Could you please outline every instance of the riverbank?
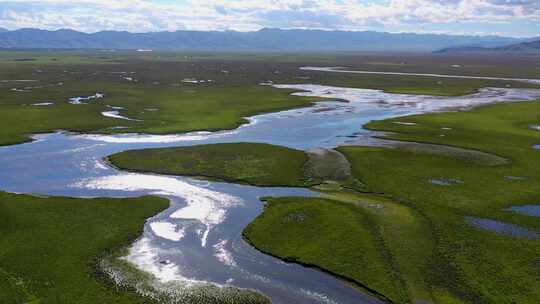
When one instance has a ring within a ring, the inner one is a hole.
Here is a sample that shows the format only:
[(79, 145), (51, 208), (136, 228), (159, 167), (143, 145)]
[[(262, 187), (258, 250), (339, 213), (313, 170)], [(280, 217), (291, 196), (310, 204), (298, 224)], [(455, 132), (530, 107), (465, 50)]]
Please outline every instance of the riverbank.
[(132, 290), (116, 287), (105, 274), (100, 272), (99, 263), (102, 257), (128, 245), (140, 236), (146, 219), (164, 210), (169, 206), (169, 202), (164, 199), (149, 197), (126, 199), (83, 199), (52, 197), (45, 198), (23, 195), (0, 193), (0, 266), (0, 302), (5, 303), (127, 303), (153, 303), (150, 299), (141, 297)]

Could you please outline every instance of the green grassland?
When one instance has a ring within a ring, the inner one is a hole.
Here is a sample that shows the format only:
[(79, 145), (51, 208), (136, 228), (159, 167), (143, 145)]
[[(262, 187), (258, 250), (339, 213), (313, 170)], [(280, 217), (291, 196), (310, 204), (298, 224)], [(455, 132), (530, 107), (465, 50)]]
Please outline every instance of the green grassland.
[(146, 197), (134, 199), (77, 199), (53, 197), (43, 198), (21, 195), (0, 193), (0, 302), (8, 304), (29, 303), (150, 303), (150, 301), (140, 297), (134, 293), (114, 286), (101, 274), (97, 271), (97, 264), (101, 257), (128, 244), (140, 235), (145, 220), (168, 207), (168, 202), (163, 199)]
[(342, 66), (358, 70), (423, 73), (455, 74), (464, 75), (524, 78), (540, 78), (540, 64), (535, 56), (510, 56), (459, 55), (455, 56), (437, 54), (391, 53), (387, 54), (381, 53), (333, 52), (321, 53), (267, 52), (215, 52), (161, 51), (149, 52), (93, 50), (75, 50), (21, 51), (0, 51), (0, 62), (3, 66), (24, 65), (62, 65), (66, 66), (133, 63), (138, 61), (179, 63), (190, 62), (212, 62), (220, 65), (227, 61), (237, 65), (247, 62), (261, 62), (273, 64), (285, 63), (289, 65)]
[[(537, 218), (505, 211), (508, 206), (538, 203), (540, 196), (540, 189), (538, 185), (540, 152), (531, 147), (540, 140), (540, 132), (530, 129), (529, 125), (536, 124), (540, 119), (540, 106), (536, 101), (523, 103), (488, 106), (473, 111), (460, 113), (446, 113), (408, 117), (403, 120), (418, 123), (410, 128), (395, 128), (391, 121), (373, 122), (367, 126), (379, 130), (398, 131), (392, 138), (403, 140), (430, 142), (445, 145), (459, 146), (493, 153), (508, 158), (508, 164), (495, 166), (480, 166), (470, 162), (459, 162), (452, 159), (399, 151), (356, 148), (346, 148), (342, 149), (352, 162), (355, 174), (374, 189), (405, 201), (412, 206), (421, 210), (430, 218), (438, 235), (441, 253), (452, 262), (453, 268), (436, 279), (455, 288), (455, 292), (470, 301), (532, 303), (540, 300), (540, 291), (537, 286), (540, 275), (535, 267), (540, 249), (538, 241), (503, 236), (490, 232), (477, 230), (464, 223), (464, 215), (495, 219), (540, 231), (540, 222)], [(456, 178), (462, 180), (464, 184), (447, 187), (432, 185), (426, 182), (432, 177)], [(449, 128), (444, 137), (440, 137), (443, 126)], [(507, 179), (510, 176), (523, 177), (518, 180)]]
[[(338, 149), (351, 163), (350, 173), (335, 175), (336, 167), (309, 163), (309, 156), (298, 151), (272, 146), (249, 144), (213, 145), (185, 148), (127, 152), (110, 158), (116, 165), (134, 170), (193, 175), (264, 185), (311, 186), (328, 179), (336, 183), (317, 188), (324, 192), (325, 198), (297, 198), (269, 199), (266, 211), (245, 230), (245, 237), (258, 248), (270, 254), (323, 269), (375, 294), (399, 303), (536, 303), (540, 301), (538, 259), (540, 248), (538, 241), (506, 236), (474, 228), (465, 221), (466, 216), (496, 219), (540, 231), (538, 218), (502, 211), (509, 206), (537, 203), (540, 199), (540, 152), (531, 147), (540, 143), (540, 132), (528, 128), (532, 124), (540, 124), (540, 104), (532, 102), (483, 107), (469, 112), (445, 113), (398, 118), (402, 122), (416, 122), (414, 126), (397, 125), (392, 120), (369, 123), (368, 128), (393, 132), (390, 138), (403, 141), (431, 143), (439, 146), (382, 148), (344, 147)], [(258, 85), (270, 80), (276, 83), (310, 83), (386, 90), (390, 92), (441, 95), (457, 95), (469, 93), (486, 86), (535, 87), (524, 83), (497, 81), (343, 74), (301, 71), (297, 68), (307, 65), (347, 66), (356, 69), (540, 78), (539, 62), (523, 60), (523, 68), (490, 58), (385, 57), (346, 55), (266, 55), (155, 53), (150, 55), (74, 52), (64, 53), (0, 52), (0, 145), (19, 143), (28, 140), (30, 134), (58, 130), (107, 133), (122, 132), (170, 133), (233, 128), (244, 122), (244, 116), (308, 105), (316, 99), (290, 96), (291, 92)], [(0, 303), (146, 303), (144, 299), (124, 290), (116, 290), (96, 274), (96, 258), (129, 242), (139, 235), (144, 220), (167, 206), (166, 201), (150, 198), (119, 200), (107, 199), (81, 200), (62, 198), (42, 198), (0, 193)], [(110, 109), (105, 105), (126, 107), (120, 114), (142, 121), (117, 120), (101, 116), (100, 112)], [(105, 98), (83, 105), (68, 104), (69, 97), (92, 95), (97, 92), (105, 93)], [(464, 183), (448, 186), (430, 184), (431, 178), (455, 178)], [(185, 78), (214, 80), (204, 84), (182, 83)], [(52, 101), (54, 106), (40, 107), (29, 104)], [(473, 152), (456, 152), (444, 146), (459, 147)], [(31, 83), (1, 81), (33, 78)], [(463, 68), (455, 71), (451, 64), (463, 64)], [(316, 162), (330, 162), (331, 158), (321, 157)], [(122, 76), (133, 77), (137, 82), (125, 80)], [(36, 60), (14, 61), (34, 56)], [(377, 194), (360, 193), (354, 190), (370, 191)], [(117, 131), (116, 126), (129, 127)]]
[(303, 167), (309, 158), (304, 152), (287, 148), (265, 144), (235, 143), (231, 144), (221, 144), (203, 145), (188, 147), (133, 150), (112, 155), (107, 158), (112, 164), (121, 169), (142, 172), (153, 172), (162, 174), (177, 175), (202, 176), (215, 179), (246, 183), (254, 185), (267, 186), (285, 185), (290, 186), (310, 186), (315, 184), (303, 174)]
[[(530, 84), (505, 81), (472, 80), (462, 79), (440, 79), (427, 77), (341, 74), (298, 70), (301, 66), (312, 65), (347, 66), (358, 69), (383, 70), (397, 66), (399, 71), (418, 72), (445, 72), (454, 60), (447, 58), (433, 58), (429, 62), (413, 56), (383, 57), (324, 54), (301, 55), (297, 54), (243, 54), (227, 53), (221, 54), (167, 53), (141, 54), (126, 52), (115, 53), (75, 51), (69, 52), (0, 52), (0, 145), (13, 144), (28, 140), (28, 135), (59, 130), (108, 133), (120, 132), (173, 133), (200, 130), (212, 130), (233, 128), (244, 122), (243, 117), (265, 112), (275, 111), (308, 105), (318, 99), (290, 96), (290, 91), (261, 86), (260, 82), (289, 83), (315, 83), (328, 85), (380, 89), (390, 92), (441, 95), (457, 95), (471, 93), (482, 87), (491, 86), (536, 87)], [(468, 74), (477, 71), (495, 76), (508, 76), (508, 64), (488, 62), (467, 66)], [(97, 92), (104, 93), (106, 97), (81, 106), (67, 103), (71, 97), (92, 95)], [(124, 107), (120, 114), (141, 121), (129, 121), (103, 117), (100, 113), (109, 109), (107, 105)], [(531, 77), (539, 75), (536, 62), (527, 62)], [(212, 80), (212, 82), (193, 84), (181, 82), (186, 79)], [(55, 102), (53, 106), (31, 106), (43, 102)], [(11, 82), (19, 79), (36, 81), (32, 82)], [(128, 127), (128, 129), (110, 129), (117, 126)], [(395, 64), (400, 59), (408, 64)]]
[[(429, 257), (433, 244), (423, 236), (430, 231), (421, 218), (415, 215), (414, 211), (383, 198), (367, 195), (337, 193), (324, 198), (290, 198), (270, 199), (263, 214), (247, 227), (244, 233), (245, 238), (260, 250), (282, 258), (290, 262), (296, 262), (322, 270), (338, 276), (366, 291), (385, 300), (400, 303), (408, 302), (409, 298), (408, 291), (417, 299), (429, 299), (429, 289), (423, 281), (423, 275), (426, 265), (423, 259)], [(413, 238), (418, 241), (415, 248), (409, 248), (404, 245)], [(394, 256), (397, 251), (400, 255)]]
[(332, 150), (324, 150), (320, 152), (305, 152), (275, 145), (252, 143), (224, 143), (183, 147), (148, 149), (126, 151), (111, 155), (106, 159), (114, 166), (122, 170), (138, 172), (147, 172), (171, 175), (191, 176), (217, 180), (261, 186), (315, 187), (319, 189), (332, 190), (348, 188), (349, 189), (364, 190), (366, 186), (351, 176), (349, 163), (340, 153)]
[[(308, 105), (312, 99), (290, 96), (290, 91), (283, 91), (261, 86), (239, 87), (178, 88), (169, 86), (137, 86), (122, 84), (76, 82), (74, 86), (49, 88), (28, 93), (11, 92), (0, 98), (0, 120), (4, 126), (0, 132), (0, 144), (8, 144), (27, 140), (27, 135), (32, 133), (51, 132), (59, 129), (82, 132), (95, 132), (108, 133), (119, 132), (176, 133), (200, 130), (232, 129), (245, 122), (243, 117), (269, 111), (276, 111), (295, 107)], [(101, 112), (110, 110), (106, 105), (125, 107), (121, 114), (140, 121), (132, 121), (113, 119), (102, 116)], [(75, 105), (67, 103), (70, 97), (93, 95), (97, 92), (105, 92), (105, 98), (93, 101), (88, 104)], [(29, 104), (47, 101), (55, 102), (53, 106), (33, 106)], [(118, 126), (128, 127), (128, 129), (110, 129)]]

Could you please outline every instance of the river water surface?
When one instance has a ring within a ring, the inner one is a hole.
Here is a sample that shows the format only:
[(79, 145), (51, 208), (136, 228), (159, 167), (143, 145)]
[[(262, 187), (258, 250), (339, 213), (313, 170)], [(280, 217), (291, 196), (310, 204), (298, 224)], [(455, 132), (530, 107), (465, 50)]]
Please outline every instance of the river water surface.
[(379, 301), (326, 274), (294, 264), (287, 264), (256, 251), (242, 240), (241, 232), (262, 210), (261, 196), (308, 196), (317, 194), (307, 189), (285, 188), (268, 188), (198, 180), (190, 178), (122, 172), (107, 165), (102, 158), (114, 153), (134, 149), (183, 146), (213, 143), (238, 142), (254, 142), (274, 144), (298, 149), (329, 148), (349, 144), (369, 144), (376, 143), (372, 133), (361, 128), (367, 121), (406, 115), (468, 107), (495, 102), (540, 99), (540, 90), (485, 88), (474, 94), (461, 97), (439, 97), (392, 94), (371, 90), (331, 87), (316, 85), (275, 85), (276, 88), (298, 89), (297, 95), (342, 99), (350, 102), (329, 101), (321, 102), (305, 108), (248, 117), (249, 123), (235, 130), (214, 132), (199, 132), (175, 135), (122, 134), (118, 135), (80, 135), (61, 132), (34, 136), (34, 142), (0, 148), (0, 190), (19, 193), (81, 197), (133, 197), (143, 195), (157, 195), (171, 199), (170, 208), (148, 220), (142, 236), (130, 247), (127, 259), (143, 270), (152, 273), (158, 283), (168, 284), (172, 282), (187, 290), (199, 284), (209, 283), (255, 289), (270, 297), (274, 303), (379, 303)]

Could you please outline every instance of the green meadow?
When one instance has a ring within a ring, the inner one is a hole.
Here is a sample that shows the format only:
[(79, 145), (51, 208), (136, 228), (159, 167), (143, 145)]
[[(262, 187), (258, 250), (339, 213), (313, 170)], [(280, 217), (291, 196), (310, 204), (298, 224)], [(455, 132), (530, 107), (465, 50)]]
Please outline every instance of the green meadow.
[[(326, 204), (334, 208), (333, 212), (316, 213), (320, 202), (312, 199), (293, 199), (271, 200), (266, 212), (245, 231), (246, 237), (263, 250), (285, 258), (294, 257), (298, 260), (344, 275), (380, 292), (396, 302), (409, 303), (417, 300), (432, 301), (436, 303), (535, 303), (540, 299), (539, 274), (534, 270), (540, 250), (540, 242), (522, 237), (504, 235), (474, 227), (466, 221), (466, 217), (488, 218), (521, 226), (532, 231), (540, 231), (540, 221), (534, 217), (507, 211), (508, 207), (536, 203), (540, 198), (537, 182), (539, 177), (540, 152), (531, 147), (540, 140), (540, 132), (528, 128), (540, 120), (540, 105), (535, 102), (490, 106), (467, 112), (434, 114), (399, 118), (399, 121), (414, 122), (413, 126), (394, 124), (392, 120), (369, 123), (368, 128), (395, 132), (390, 137), (395, 139), (461, 147), (495, 154), (507, 158), (507, 163), (491, 164), (472, 158), (455, 157), (439, 151), (354, 147), (342, 147), (338, 149), (351, 161), (354, 175), (368, 186), (370, 191), (381, 194), (367, 202), (363, 195), (347, 193), (329, 193)], [(328, 246), (314, 249), (304, 245), (306, 238), (321, 223), (336, 234), (329, 233), (317, 234), (321, 244), (347, 244), (352, 250), (339, 256), (345, 261), (360, 261), (350, 255), (367, 240), (378, 250), (362, 250), (368, 260), (361, 263), (351, 275), (351, 267), (340, 268), (329, 264), (337, 252), (328, 252)], [(356, 227), (356, 233), (340, 233), (345, 221), (365, 226), (363, 231)], [(463, 182), (455, 185), (440, 185), (431, 183), (431, 179), (455, 179)], [(306, 220), (286, 222), (294, 227), (282, 226), (290, 214), (305, 214)], [(358, 237), (357, 243), (348, 239), (351, 234)], [(379, 273), (365, 271), (371, 267), (378, 269)], [(366, 218), (350, 220), (352, 214)], [(283, 234), (281, 229), (298, 232)], [(344, 211), (344, 203), (350, 211)]]
[[(125, 170), (189, 176), (266, 186), (309, 186), (323, 194), (318, 198), (266, 198), (266, 210), (244, 230), (244, 238), (264, 253), (325, 271), (381, 299), (399, 303), (538, 303), (540, 299), (539, 240), (502, 234), (472, 226), (467, 217), (492, 219), (540, 232), (539, 218), (504, 210), (512, 206), (536, 204), (540, 201), (540, 151), (532, 148), (540, 142), (540, 131), (529, 128), (540, 123), (540, 104), (533, 101), (482, 107), (470, 111), (411, 116), (369, 123), (365, 128), (391, 132), (385, 137), (401, 142), (392, 147), (339, 147), (337, 151), (321, 156), (277, 146), (242, 143), (130, 151), (110, 156), (111, 163)], [(407, 76), (359, 75), (301, 71), (298, 67), (312, 65), (342, 66), (366, 70), (540, 78), (539, 62), (522, 59), (518, 67), (488, 58), (448, 58), (444, 57), (331, 55), (156, 53), (152, 54), (68, 52), (64, 53), (0, 52), (0, 81), (0, 115), (0, 146), (28, 141), (31, 134), (63, 130), (86, 133), (106, 133), (133, 132), (165, 134), (205, 130), (232, 129), (245, 122), (244, 116), (306, 106), (319, 99), (290, 96), (290, 91), (261, 86), (260, 82), (289, 83), (309, 83), (385, 90), (394, 93), (442, 95), (447, 96), (467, 94), (486, 86), (539, 87), (530, 84), (504, 81), (449, 79)], [(165, 200), (147, 197), (135, 199), (100, 199), (44, 198), (0, 192), (0, 303), (148, 303), (131, 290), (115, 287), (100, 272), (96, 263), (107, 254), (116, 252), (138, 237), (146, 219), (169, 206)], [(80, 105), (69, 104), (69, 97), (94, 95), (98, 91), (106, 97)], [(118, 111), (134, 121), (111, 119), (100, 114), (111, 109), (107, 105), (124, 108)], [(54, 102), (52, 106), (34, 106), (43, 102)], [(452, 65), (463, 64), (457, 72)], [(9, 80), (35, 80), (27, 83)], [(395, 121), (415, 123), (406, 126)]]
[[(318, 99), (290, 96), (290, 91), (273, 89), (259, 84), (270, 81), (277, 83), (316, 83), (338, 86), (380, 89), (395, 93), (445, 95), (459, 95), (471, 93), (486, 86), (538, 87), (531, 84), (507, 81), (448, 79), (412, 76), (364, 75), (302, 71), (299, 67), (316, 65), (339, 66), (380, 71), (393, 70), (398, 71), (456, 73), (451, 67), (453, 60), (435, 57), (428, 61), (417, 56), (378, 57), (331, 54), (250, 54), (228, 53), (217, 54), (171, 53), (140, 54), (133, 52), (108, 53), (104, 52), (22, 52), (0, 52), (0, 122), (0, 144), (5, 145), (27, 141), (30, 134), (60, 130), (107, 133), (124, 132), (140, 132), (160, 134), (204, 130), (231, 129), (245, 122), (244, 117), (260, 113), (305, 106)], [(474, 65), (465, 65), (459, 72), (469, 74), (475, 72), (497, 76), (514, 76), (503, 62), (497, 65), (480, 60)], [(92, 95), (97, 92), (105, 94), (105, 98), (78, 105), (69, 104), (69, 98)], [(103, 117), (100, 112), (112, 110), (106, 105), (121, 107), (120, 114), (135, 120), (131, 121)], [(538, 63), (526, 62), (529, 73), (519, 77), (531, 75)], [(52, 106), (36, 106), (32, 104), (52, 102)], [(32, 80), (32, 82), (18, 82), (12, 80)], [(202, 83), (189, 83), (196, 80)]]
[(148, 197), (129, 199), (78, 199), (54, 197), (44, 198), (22, 195), (0, 193), (0, 302), (8, 304), (33, 303), (152, 303), (129, 290), (117, 287), (106, 277), (98, 271), (98, 263), (103, 256), (128, 245), (140, 235), (146, 219), (168, 207), (169, 203), (163, 199)]
[(150, 172), (173, 175), (197, 176), (263, 186), (267, 185), (274, 186), (278, 185), (293, 186), (312, 186), (314, 181), (305, 176), (302, 168), (308, 159), (307, 155), (301, 151), (265, 144), (243, 143), (234, 143), (232, 144), (223, 144), (203, 145), (188, 147), (133, 150), (112, 155), (107, 158), (115, 166), (124, 170), (143, 172)]

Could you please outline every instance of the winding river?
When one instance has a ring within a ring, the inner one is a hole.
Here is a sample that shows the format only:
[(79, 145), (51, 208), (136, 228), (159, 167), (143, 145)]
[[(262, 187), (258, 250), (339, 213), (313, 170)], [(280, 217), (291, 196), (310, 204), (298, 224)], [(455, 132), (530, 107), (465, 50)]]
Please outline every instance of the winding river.
[(123, 134), (117, 135), (86, 135), (61, 132), (34, 136), (34, 142), (0, 148), (0, 190), (19, 193), (81, 197), (132, 197), (149, 194), (168, 198), (171, 202), (170, 208), (147, 221), (143, 234), (130, 248), (126, 258), (142, 270), (152, 273), (155, 277), (154, 286), (175, 286), (186, 291), (210, 283), (221, 286), (228, 285), (258, 290), (272, 299), (273, 303), (379, 303), (379, 301), (326, 274), (293, 264), (288, 264), (258, 252), (243, 241), (241, 235), (242, 229), (262, 211), (261, 196), (308, 196), (317, 194), (307, 189), (287, 188), (268, 188), (197, 180), (192, 178), (122, 172), (107, 165), (102, 158), (115, 153), (133, 149), (183, 146), (213, 143), (238, 142), (254, 142), (274, 144), (305, 150), (357, 144), (377, 144), (372, 132), (362, 129), (362, 125), (372, 120), (429, 112), (465, 108), (488, 103), (540, 99), (540, 90), (500, 88), (485, 88), (474, 94), (461, 97), (443, 97), (391, 94), (375, 90), (344, 88), (315, 85), (273, 85), (277, 88), (298, 90), (297, 95), (342, 99), (350, 102), (329, 101), (319, 102), (310, 107), (248, 117), (248, 123), (234, 130), (214, 132), (198, 132), (174, 135)]

